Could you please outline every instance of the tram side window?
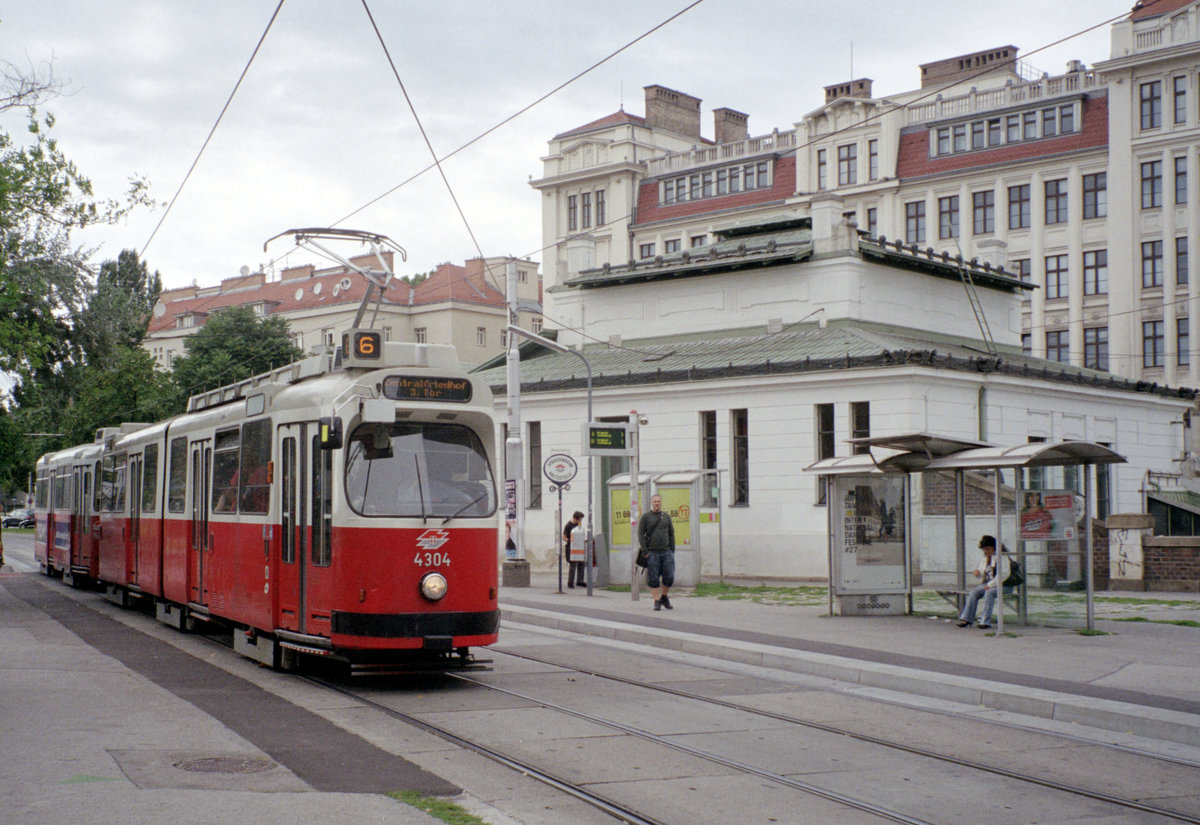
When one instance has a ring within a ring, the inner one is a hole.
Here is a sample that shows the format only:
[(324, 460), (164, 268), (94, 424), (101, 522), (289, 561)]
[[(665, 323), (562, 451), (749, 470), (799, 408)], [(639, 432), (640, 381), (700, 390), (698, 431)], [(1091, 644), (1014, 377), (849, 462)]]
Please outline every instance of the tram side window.
[(150, 513), (156, 511), (157, 499), (158, 444), (150, 444), (145, 447), (143, 462), (142, 512)]
[(59, 510), (66, 507), (65, 499), (66, 489), (66, 476), (60, 473), (55, 475), (53, 483), (53, 509)]
[(106, 457), (103, 462), (102, 475), (102, 488), (103, 510), (111, 512), (123, 512), (125, 505), (125, 495), (127, 460), (126, 455), (122, 454), (114, 457)]
[(213, 456), (212, 479), (212, 499), (214, 512), (231, 513), (236, 511), (237, 484), (240, 440), (240, 430), (234, 429), (218, 432), (216, 436)]
[(49, 496), (49, 486), (47, 478), (43, 477), (39, 477), (36, 481), (35, 490), (35, 508), (42, 510), (46, 510)]
[(169, 451), (168, 497), (167, 502), (169, 511), (175, 513), (184, 513), (187, 470), (187, 445), (185, 436), (171, 440)]
[(239, 482), (239, 499), (241, 511), (247, 513), (267, 513), (269, 506), (269, 497), (268, 468), (271, 452), (271, 419), (262, 419), (244, 425), (242, 430), (241, 461), (240, 471), (237, 475)]
[(93, 490), (93, 502), (92, 509), (93, 513), (97, 513), (101, 512), (104, 506), (103, 497), (103, 477), (102, 462), (98, 461), (94, 463), (93, 472), (93, 476), (96, 480)]

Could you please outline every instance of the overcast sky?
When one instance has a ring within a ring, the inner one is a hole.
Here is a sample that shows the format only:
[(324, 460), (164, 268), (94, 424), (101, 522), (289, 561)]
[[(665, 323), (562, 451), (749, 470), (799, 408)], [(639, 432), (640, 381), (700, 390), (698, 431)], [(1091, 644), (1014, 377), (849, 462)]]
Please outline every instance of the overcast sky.
[[(1133, 0), (1015, 0), (986, 4), (946, 0), (846, 0), (834, 4), (789, 0), (707, 0), (443, 165), (483, 254), (541, 257), (540, 199), (527, 180), (539, 176), (549, 137), (618, 110), (643, 115), (643, 86), (657, 83), (702, 98), (702, 134), (712, 137), (712, 108), (727, 107), (748, 113), (752, 136), (786, 128), (823, 103), (823, 86), (857, 77), (873, 77), (876, 96), (917, 88), (918, 64), (1000, 45), (1017, 45), (1022, 55), (1129, 11)], [(283, 238), (264, 252), (263, 241), (291, 227), (331, 226), (429, 164), (431, 158), (360, 0), (286, 0), (208, 149), (143, 257), (168, 285), (213, 284), (247, 266), (318, 263)], [(56, 116), (59, 145), (104, 196), (118, 196), (132, 174), (146, 177), (158, 201), (171, 200), (276, 9), (278, 0), (9, 0), (0, 5), (0, 58), (28, 71), (52, 68), (65, 92), (42, 107)], [(368, 5), (434, 148), (443, 156), (689, 5), (689, 0), (609, 0), (599, 3), (528, 0), (368, 0)], [(386, 233), (410, 252), (402, 276), (478, 255), (439, 175), (430, 172), (338, 225)], [(78, 236), (99, 248), (93, 262), (114, 258), (124, 248), (143, 250), (163, 212), (141, 212), (120, 226)], [(1028, 58), (1038, 68), (1058, 75), (1072, 58), (1091, 64), (1109, 57), (1109, 25)], [(9, 112), (0, 125), (22, 140), (23, 115)]]

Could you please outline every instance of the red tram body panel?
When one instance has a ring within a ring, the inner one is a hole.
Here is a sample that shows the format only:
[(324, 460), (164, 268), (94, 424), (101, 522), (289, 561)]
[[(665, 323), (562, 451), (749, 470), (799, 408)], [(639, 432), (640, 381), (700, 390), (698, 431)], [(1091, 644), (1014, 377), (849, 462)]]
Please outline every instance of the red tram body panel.
[(238, 651), (274, 666), (290, 666), (298, 653), (336, 656), (373, 669), (467, 656), (468, 648), (492, 644), (498, 636), (498, 528), (495, 478), (496, 432), (487, 388), (479, 392), (459, 367), (452, 347), (384, 343), (377, 338), (367, 351), (322, 355), (191, 399), (187, 413), (156, 425), (128, 424), (99, 431), (94, 443), (46, 455), (38, 461), (36, 555), (47, 574), (72, 572), (98, 582), (120, 599), (153, 600), (159, 618), (181, 628), (193, 621), (215, 621), (232, 626)]

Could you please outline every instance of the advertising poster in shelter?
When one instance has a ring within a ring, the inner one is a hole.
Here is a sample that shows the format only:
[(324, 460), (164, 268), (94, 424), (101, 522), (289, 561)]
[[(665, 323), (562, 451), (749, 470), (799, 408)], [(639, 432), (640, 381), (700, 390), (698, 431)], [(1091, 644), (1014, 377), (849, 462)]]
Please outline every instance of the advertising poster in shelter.
[(676, 548), (682, 548), (689, 547), (691, 543), (691, 514), (692, 510), (691, 495), (691, 486), (686, 487), (665, 487), (659, 488), (655, 491), (662, 497), (663, 505), (663, 510), (669, 514), (672, 520), (675, 536)]
[(1074, 539), (1077, 534), (1077, 523), (1082, 514), (1082, 499), (1069, 490), (1040, 490), (1025, 492), (1020, 517), (1020, 538), (1024, 540), (1065, 540)]
[(618, 547), (631, 547), (632, 532), (630, 521), (630, 491), (628, 487), (609, 487), (610, 501), (610, 510), (612, 522), (612, 538), (609, 550), (615, 551)]
[(835, 491), (837, 507), (834, 523), (835, 574), (840, 593), (861, 592), (902, 592), (906, 589), (904, 478), (879, 476), (845, 476), (836, 479)]

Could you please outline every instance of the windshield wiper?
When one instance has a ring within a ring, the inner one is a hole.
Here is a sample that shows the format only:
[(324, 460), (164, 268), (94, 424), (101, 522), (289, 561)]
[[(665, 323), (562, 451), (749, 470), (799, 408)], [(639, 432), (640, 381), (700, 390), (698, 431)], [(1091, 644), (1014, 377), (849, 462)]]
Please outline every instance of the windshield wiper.
[(486, 490), (473, 500), (451, 515), (444, 518), (443, 525), (444, 525), (461, 514), (468, 509), (472, 507), (488, 496), (490, 491)]
[(421, 479), (420, 469), (418, 456), (414, 453), (414, 462), (418, 486), (423, 524), (425, 524), (427, 520), (423, 491), (423, 487)]

